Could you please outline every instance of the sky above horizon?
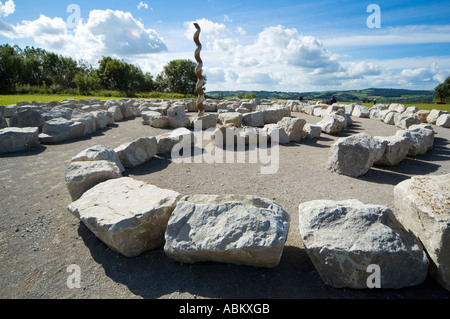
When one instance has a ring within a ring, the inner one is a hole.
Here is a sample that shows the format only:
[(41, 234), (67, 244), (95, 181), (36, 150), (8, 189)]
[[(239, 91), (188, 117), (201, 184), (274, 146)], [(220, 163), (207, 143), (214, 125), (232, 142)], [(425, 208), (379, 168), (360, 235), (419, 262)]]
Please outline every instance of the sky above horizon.
[(102, 56), (111, 56), (139, 66), (145, 72), (150, 72), (155, 78), (167, 63), (176, 59), (194, 59), (195, 44), (192, 39), (195, 32), (193, 23), (198, 22), (202, 29), (200, 40), (203, 46), (201, 54), (207, 79), (206, 91), (226, 90), (306, 92), (310, 91), (347, 90), (374, 88), (397, 88), (419, 90), (432, 90), (450, 75), (450, 6), (448, 1), (301, 1), (297, 0), (259, 1), (212, 0), (194, 1), (168, 0), (164, 1), (136, 0), (127, 1), (111, 0), (84, 0), (56, 1), (2, 0), (0, 4), (0, 44), (37, 47), (79, 60), (86, 60), (95, 67)]

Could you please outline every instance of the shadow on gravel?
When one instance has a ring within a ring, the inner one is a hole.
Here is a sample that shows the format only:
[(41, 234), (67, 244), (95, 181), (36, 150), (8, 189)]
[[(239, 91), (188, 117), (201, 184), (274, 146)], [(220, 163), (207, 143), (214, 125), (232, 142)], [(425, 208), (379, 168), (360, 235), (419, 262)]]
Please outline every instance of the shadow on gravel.
[(0, 154), (0, 158), (12, 158), (25, 157), (38, 155), (44, 152), (47, 148), (47, 147), (41, 144), (27, 150), (12, 153), (8, 153)]
[(165, 255), (163, 248), (150, 251), (133, 258), (128, 258), (111, 250), (91, 233), (81, 222), (78, 233), (90, 251), (93, 259), (103, 267), (106, 275), (117, 283), (125, 285), (132, 293), (145, 299), (170, 298), (178, 299), (181, 293), (190, 293), (194, 297), (228, 299), (369, 299), (446, 298), (450, 298), (450, 293), (438, 285), (432, 278), (428, 277), (421, 285), (394, 290), (386, 289), (368, 289), (364, 290), (338, 289), (325, 285), (321, 279), (305, 250), (297, 247), (286, 246), (280, 263), (276, 268), (260, 268), (221, 263), (207, 262), (192, 264), (182, 264), (174, 261)]
[(167, 168), (172, 162), (169, 158), (157, 156), (155, 156), (149, 161), (140, 166), (135, 168), (127, 169), (123, 174), (123, 176), (134, 176), (132, 175), (141, 176), (146, 175), (161, 171)]

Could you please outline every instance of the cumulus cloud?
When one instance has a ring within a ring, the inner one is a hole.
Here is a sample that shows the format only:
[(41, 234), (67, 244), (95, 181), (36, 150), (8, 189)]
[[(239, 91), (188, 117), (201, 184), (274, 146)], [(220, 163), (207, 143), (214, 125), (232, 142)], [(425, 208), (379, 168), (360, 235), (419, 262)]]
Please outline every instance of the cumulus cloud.
[(149, 5), (148, 4), (143, 2), (142, 0), (138, 5), (137, 8), (140, 10), (144, 8), (145, 9), (149, 9)]
[(9, 0), (4, 3), (4, 5), (0, 0), (0, 17), (6, 17), (14, 13), (15, 11), (15, 5), (14, 1), (10, 0)]
[(201, 33), (200, 37), (209, 41), (220, 38), (223, 38), (229, 35), (229, 31), (225, 24), (221, 23), (214, 22), (205, 18), (203, 18), (198, 20), (185, 22), (184, 24), (186, 28), (185, 37), (192, 40), (194, 33), (195, 35), (196, 29), (193, 23), (198, 23), (201, 29)]
[(101, 58), (102, 55), (106, 55), (122, 57), (128, 57), (141, 54), (156, 53), (168, 50), (165, 43), (155, 30), (148, 29), (128, 12), (108, 10), (93, 10), (84, 24), (82, 20), (74, 29), (69, 31), (66, 21), (58, 17), (52, 18), (42, 15), (35, 21), (23, 21), (15, 26), (8, 24), (4, 22), (0, 23), (0, 34), (12, 38), (33, 38), (37, 46), (63, 54), (74, 56), (78, 59), (84, 59), (88, 60)]

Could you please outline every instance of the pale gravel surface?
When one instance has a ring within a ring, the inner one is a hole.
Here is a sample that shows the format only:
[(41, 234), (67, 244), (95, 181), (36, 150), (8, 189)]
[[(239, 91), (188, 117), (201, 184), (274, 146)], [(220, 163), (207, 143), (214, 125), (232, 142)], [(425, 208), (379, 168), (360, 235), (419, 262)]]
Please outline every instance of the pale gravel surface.
[[(321, 199), (340, 200), (354, 198), (366, 203), (387, 205), (393, 208), (393, 190), (396, 184), (415, 175), (450, 173), (450, 129), (435, 128), (437, 133), (433, 152), (413, 159), (407, 159), (393, 169), (372, 168), (364, 177), (352, 178), (331, 173), (325, 171), (330, 145), (340, 137), (365, 131), (372, 135), (393, 136), (399, 128), (369, 119), (355, 119), (355, 125), (336, 136), (323, 135), (317, 142), (307, 142), (281, 147), (281, 160), (279, 172), (273, 175), (260, 175), (260, 164), (174, 164), (168, 158), (156, 157), (141, 167), (126, 172), (130, 177), (185, 194), (250, 194), (275, 200), (291, 214), (291, 223), (289, 235), (280, 265), (273, 269), (260, 269), (251, 267), (213, 263), (183, 265), (170, 260), (161, 249), (145, 253), (135, 258), (126, 258), (112, 251), (97, 239), (89, 230), (66, 210), (71, 201), (63, 176), (71, 158), (88, 147), (100, 144), (113, 148), (143, 136), (154, 136), (167, 131), (141, 125), (141, 118), (122, 122), (89, 138), (57, 145), (41, 146), (26, 152), (0, 157), (0, 299), (46, 299), (163, 298), (273, 298), (277, 299), (342, 298), (403, 298), (450, 298), (450, 293), (442, 288), (431, 278), (418, 286), (396, 290), (368, 290), (334, 289), (323, 284), (303, 248), (298, 231), (297, 209), (300, 202)], [(69, 289), (66, 284), (68, 275), (67, 266), (77, 264), (81, 269), (81, 289)], [(296, 117), (304, 118), (310, 123), (319, 122), (319, 118), (293, 113)]]

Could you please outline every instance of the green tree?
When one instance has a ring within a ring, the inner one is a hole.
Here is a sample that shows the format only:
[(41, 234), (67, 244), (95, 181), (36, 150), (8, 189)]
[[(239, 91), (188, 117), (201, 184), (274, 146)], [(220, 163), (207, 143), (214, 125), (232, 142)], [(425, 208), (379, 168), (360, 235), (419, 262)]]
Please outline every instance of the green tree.
[(0, 94), (9, 93), (14, 91), (15, 85), (20, 84), (23, 66), (23, 58), (21, 54), (21, 49), (17, 46), (12, 47), (8, 44), (0, 46)]
[[(157, 81), (161, 86), (161, 87), (170, 92), (184, 94), (186, 95), (191, 94), (196, 95), (196, 90), (197, 78), (195, 73), (196, 65), (194, 61), (188, 60), (173, 60), (168, 63), (164, 68), (164, 72), (157, 77)], [(206, 78), (207, 77), (203, 76), (205, 81), (206, 84)]]
[(450, 102), (450, 75), (444, 82), (438, 85), (435, 89), (433, 97), (435, 101), (440, 102)]
[(98, 75), (101, 84), (104, 89), (111, 90), (115, 90), (123, 92), (141, 92), (149, 88), (151, 89), (153, 82), (150, 75), (144, 75), (141, 69), (131, 64), (109, 57), (103, 57), (103, 59), (99, 61)]

